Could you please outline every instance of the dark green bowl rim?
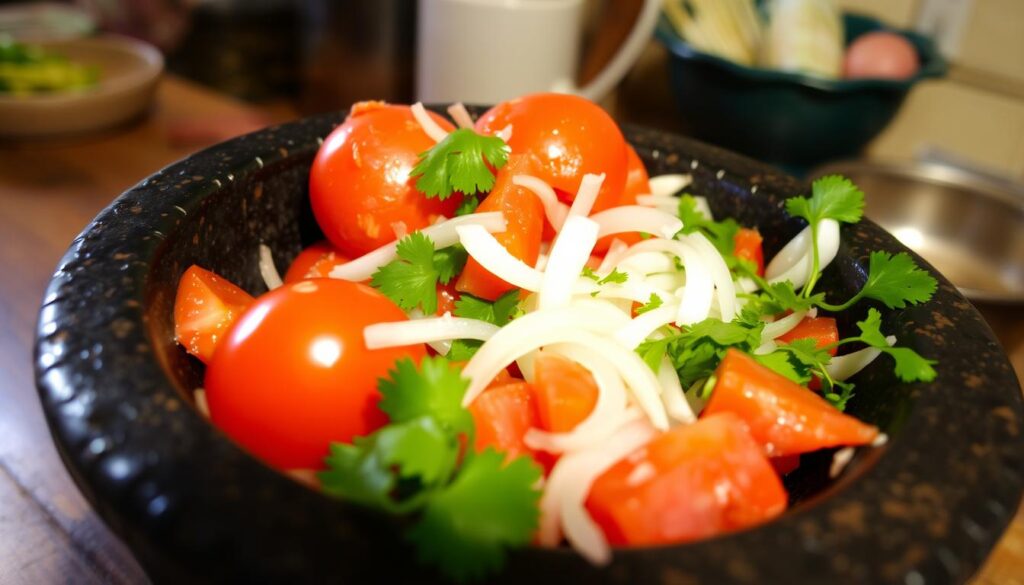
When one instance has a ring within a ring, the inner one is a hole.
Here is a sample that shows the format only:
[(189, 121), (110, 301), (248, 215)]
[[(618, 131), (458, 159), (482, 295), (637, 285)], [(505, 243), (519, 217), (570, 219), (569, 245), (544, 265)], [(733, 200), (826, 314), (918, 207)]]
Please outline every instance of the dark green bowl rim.
[(806, 74), (785, 72), (762, 68), (747, 67), (723, 58), (697, 50), (680, 37), (666, 18), (662, 15), (656, 28), (656, 37), (675, 56), (683, 60), (703, 63), (720, 68), (737, 76), (755, 82), (790, 83), (817, 90), (839, 93), (851, 93), (866, 90), (889, 90), (903, 92), (908, 90), (917, 82), (927, 78), (941, 78), (947, 73), (948, 66), (930, 38), (909, 30), (889, 27), (877, 19), (854, 13), (844, 13), (844, 25), (848, 30), (853, 23), (870, 30), (882, 30), (899, 34), (909, 40), (916, 49), (921, 65), (917, 72), (907, 79), (899, 80), (875, 78), (831, 80)]

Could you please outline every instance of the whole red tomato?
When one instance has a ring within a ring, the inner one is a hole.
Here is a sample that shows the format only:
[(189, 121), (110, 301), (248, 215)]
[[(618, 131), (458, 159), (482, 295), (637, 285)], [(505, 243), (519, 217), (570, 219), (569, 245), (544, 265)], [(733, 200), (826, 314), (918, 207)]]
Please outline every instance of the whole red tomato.
[[(422, 153), (435, 145), (415, 120), (408, 106), (388, 105), (381, 102), (364, 102), (353, 107), (349, 117), (326, 138), (313, 163), (310, 175), (310, 198), (315, 217), (327, 238), (342, 252), (353, 259), (396, 239), (396, 226), (409, 232), (429, 226), (440, 216), (451, 217), (460, 202), (460, 197), (455, 195), (445, 200), (429, 199), (415, 188), (415, 180), (409, 176)], [(446, 130), (453, 130), (452, 125), (436, 114), (430, 116)]]
[(542, 93), (529, 95), (498, 104), (479, 119), (475, 127), (481, 133), (492, 134), (508, 125), (513, 126), (509, 144), (513, 153), (532, 153), (542, 162), (538, 175), (553, 187), (564, 201), (572, 202), (584, 175), (588, 173), (606, 175), (593, 210), (598, 211), (614, 206), (618, 203), (626, 181), (627, 165), (627, 145), (619, 128), (612, 118), (599, 106), (581, 97), (563, 94)]
[(321, 469), (331, 442), (350, 442), (353, 437), (367, 435), (388, 421), (378, 407), (377, 383), (400, 357), (411, 357), (417, 361), (426, 353), (422, 345), (368, 351), (363, 342), (363, 329), (371, 323), (407, 320), (405, 314), (386, 297), (366, 285), (331, 279), (313, 279), (283, 286), (262, 296), (247, 310), (218, 345), (206, 371), (205, 386), (212, 421), (242, 446), (275, 467), (286, 469)]

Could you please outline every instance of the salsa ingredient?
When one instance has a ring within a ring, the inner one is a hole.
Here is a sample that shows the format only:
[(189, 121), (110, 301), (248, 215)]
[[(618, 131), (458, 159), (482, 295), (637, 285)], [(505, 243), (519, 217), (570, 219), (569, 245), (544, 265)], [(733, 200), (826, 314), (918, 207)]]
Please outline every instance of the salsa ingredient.
[(422, 345), (382, 349), (367, 349), (363, 341), (363, 329), (372, 322), (406, 320), (405, 314), (383, 295), (365, 285), (329, 279), (315, 279), (284, 286), (260, 296), (231, 328), (208, 363), (204, 383), (212, 421), (246, 449), (272, 465), (284, 469), (321, 469), (330, 442), (350, 442), (354, 437), (368, 434), (386, 422), (377, 405), (376, 381), (402, 356), (423, 357)]
[(211, 272), (194, 265), (186, 270), (180, 279), (176, 294), (174, 310), (175, 338), (187, 351), (205, 363), (209, 363), (217, 346), (237, 319), (253, 304), (254, 298), (233, 284)]
[[(352, 114), (326, 138), (313, 163), (310, 173), (310, 201), (317, 220), (326, 237), (343, 253), (355, 259), (396, 239), (396, 228), (408, 233), (427, 227), (440, 217), (451, 217), (462, 199), (454, 196), (444, 200), (427, 197), (416, 188), (410, 176), (422, 153), (434, 146), (434, 141), (425, 135), (408, 107), (378, 103), (370, 103), (354, 109)], [(431, 114), (433, 120), (450, 130), (452, 126), (437, 114)]]

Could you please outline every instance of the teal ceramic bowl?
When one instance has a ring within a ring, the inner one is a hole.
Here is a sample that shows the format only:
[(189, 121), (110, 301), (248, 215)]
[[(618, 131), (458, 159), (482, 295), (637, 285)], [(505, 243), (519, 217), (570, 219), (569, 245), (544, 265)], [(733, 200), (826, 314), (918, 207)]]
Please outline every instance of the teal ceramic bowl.
[(907, 38), (917, 50), (920, 68), (913, 77), (903, 80), (870, 79), (829, 80), (811, 76), (743, 66), (699, 51), (683, 41), (663, 16), (658, 25), (655, 36), (670, 50), (669, 74), (681, 117), (688, 132), (696, 137), (796, 171), (800, 171), (832, 159), (855, 157), (894, 117), (912, 87), (920, 80), (944, 76), (947, 66), (929, 38), (912, 32), (890, 29), (878, 20), (854, 14), (845, 14), (846, 45), (862, 34), (878, 30), (890, 30)]

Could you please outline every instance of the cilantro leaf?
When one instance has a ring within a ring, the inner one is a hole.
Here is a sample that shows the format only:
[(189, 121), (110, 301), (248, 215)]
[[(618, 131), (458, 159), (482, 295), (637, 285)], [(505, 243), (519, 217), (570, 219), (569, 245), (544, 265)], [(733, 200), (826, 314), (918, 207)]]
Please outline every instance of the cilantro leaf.
[(459, 244), (454, 245), (434, 252), (433, 260), (434, 266), (438, 273), (438, 281), (443, 284), (448, 284), (455, 276), (461, 272), (468, 258), (468, 254), (463, 246)]
[(639, 307), (635, 311), (636, 315), (640, 315), (656, 309), (662, 306), (663, 302), (661, 298), (657, 294), (652, 293), (649, 298), (648, 302)]
[(479, 340), (458, 339), (452, 341), (451, 347), (445, 357), (451, 361), (465, 362), (472, 358), (482, 345), (483, 342)]
[(437, 565), (446, 576), (461, 582), (480, 578), (501, 568), (507, 548), (523, 546), (529, 543), (539, 523), (539, 492), (536, 486), (541, 476), (540, 469), (527, 457), (519, 457), (504, 465), (505, 456), (490, 448), (466, 461), (453, 482), (446, 488), (434, 494), (427, 502), (421, 518), (407, 535), (416, 546), (421, 561)]
[(508, 323), (517, 312), (519, 297), (519, 289), (514, 289), (502, 295), (492, 303), (465, 293), (455, 302), (455, 315), (459, 317), (473, 318), (491, 323), (500, 327)]
[(462, 216), (471, 214), (475, 212), (480, 203), (479, 198), (475, 195), (465, 195), (462, 201), (455, 212), (455, 216)]
[(938, 362), (926, 359), (910, 348), (900, 347), (891, 347), (880, 329), (881, 323), (881, 315), (875, 308), (869, 309), (868, 316), (862, 321), (856, 323), (862, 334), (853, 340), (860, 341), (891, 356), (895, 362), (895, 374), (904, 382), (922, 381), (927, 382), (933, 381), (937, 374), (932, 366)]
[(442, 140), (421, 155), (410, 176), (417, 177), (416, 188), (430, 198), (447, 199), (454, 191), (469, 195), (491, 191), (496, 177), (489, 166), (497, 170), (507, 163), (509, 151), (508, 146), (500, 137), (481, 135), (468, 128), (460, 128), (451, 132)]
[(360, 503), (396, 511), (417, 503), (416, 498), (395, 501), (400, 479), (414, 479), (421, 485), (431, 485), (447, 481), (456, 465), (458, 453), (458, 445), (454, 438), (443, 430), (432, 416), (423, 416), (403, 423), (387, 425), (368, 437), (357, 437), (352, 444), (334, 443), (330, 446), (330, 453), (325, 460), (328, 470), (318, 473), (324, 492)]
[(699, 379), (709, 377), (718, 365), (729, 347), (735, 347), (749, 353), (759, 345), (764, 322), (750, 323), (742, 321), (723, 322), (718, 319), (710, 318), (683, 329), (680, 332), (662, 339), (647, 341), (641, 344), (636, 350), (653, 371), (657, 371), (663, 357), (668, 356), (679, 376), (682, 386), (687, 387)]
[(858, 295), (880, 301), (890, 308), (903, 308), (908, 304), (922, 303), (930, 299), (937, 287), (937, 282), (929, 273), (917, 266), (910, 256), (904, 252), (891, 255), (882, 251), (871, 252), (869, 259), (869, 271), (867, 281)]
[(812, 184), (812, 198), (798, 197), (791, 198), (786, 201), (786, 210), (792, 216), (804, 218), (810, 223), (815, 224), (824, 219), (833, 219), (840, 222), (853, 223), (859, 222), (863, 214), (864, 202), (864, 193), (847, 178), (837, 175), (830, 175), (815, 180)]
[(781, 375), (799, 384), (804, 385), (810, 381), (811, 377), (806, 369), (799, 369), (794, 363), (789, 352), (778, 349), (766, 354), (753, 354), (752, 357), (759, 363)]
[(418, 371), (412, 360), (407, 358), (397, 361), (394, 368), (389, 371), (389, 378), (380, 379), (377, 385), (382, 397), (377, 406), (388, 415), (392, 423), (401, 423), (425, 416), (434, 416), (442, 427), (455, 433), (471, 433), (473, 428), (473, 416), (460, 404), (470, 382), (443, 357), (426, 357), (421, 362)]
[(735, 249), (735, 237), (739, 230), (739, 224), (734, 220), (730, 218), (720, 221), (714, 221), (708, 218), (698, 209), (696, 199), (689, 195), (684, 195), (679, 199), (678, 214), (683, 223), (681, 233), (686, 234), (697, 232), (702, 232), (721, 254), (726, 257), (732, 257)]
[(628, 281), (628, 274), (621, 272), (617, 269), (613, 269), (613, 271), (604, 277), (600, 277), (594, 270), (587, 266), (584, 266), (580, 276), (590, 279), (601, 285), (612, 283), (615, 284), (622, 284)]
[(467, 254), (459, 245), (436, 251), (432, 239), (420, 232), (413, 232), (397, 242), (397, 254), (398, 258), (381, 267), (372, 275), (370, 284), (392, 300), (406, 312), (420, 307), (425, 314), (433, 314), (437, 308), (437, 282), (447, 283), (460, 271), (466, 262)]

